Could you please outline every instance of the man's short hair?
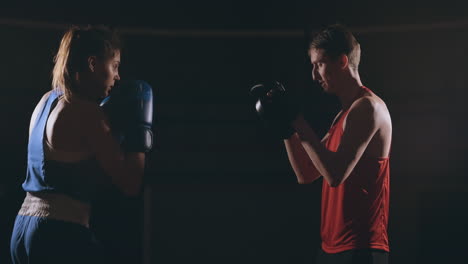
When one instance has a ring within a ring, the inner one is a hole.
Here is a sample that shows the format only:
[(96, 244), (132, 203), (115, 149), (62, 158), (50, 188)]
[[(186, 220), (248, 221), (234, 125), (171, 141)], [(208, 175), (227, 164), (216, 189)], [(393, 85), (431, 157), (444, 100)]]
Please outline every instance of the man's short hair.
[(348, 57), (350, 67), (355, 70), (357, 70), (360, 62), (360, 58), (361, 52), (359, 43), (351, 32), (342, 25), (340, 24), (333, 24), (335, 25), (330, 25), (313, 36), (309, 48), (309, 53), (311, 49), (320, 49), (324, 50), (325, 54), (333, 60), (344, 54)]

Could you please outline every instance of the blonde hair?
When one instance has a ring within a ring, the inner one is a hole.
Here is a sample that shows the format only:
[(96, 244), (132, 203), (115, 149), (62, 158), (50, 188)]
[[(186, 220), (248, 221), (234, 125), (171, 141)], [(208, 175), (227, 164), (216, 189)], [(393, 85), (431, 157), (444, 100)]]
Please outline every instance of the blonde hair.
[(121, 44), (116, 32), (104, 26), (88, 26), (81, 28), (77, 26), (71, 26), (62, 37), (58, 51), (54, 59), (54, 67), (52, 73), (52, 88), (62, 93), (66, 101), (70, 101), (71, 96), (76, 90), (76, 83), (75, 78), (76, 74), (86, 70), (87, 66), (87, 61), (90, 56), (95, 56), (101, 58), (111, 58), (115, 55), (115, 51), (121, 50)]

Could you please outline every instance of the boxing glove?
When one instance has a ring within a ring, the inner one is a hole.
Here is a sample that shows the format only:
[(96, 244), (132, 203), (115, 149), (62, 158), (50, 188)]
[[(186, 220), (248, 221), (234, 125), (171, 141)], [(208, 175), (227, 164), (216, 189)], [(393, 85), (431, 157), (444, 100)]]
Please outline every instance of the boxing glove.
[(138, 80), (124, 82), (113, 90), (109, 96), (103, 99), (100, 105), (107, 116), (111, 127), (112, 132), (126, 152), (148, 152), (152, 149), (153, 143), (153, 133), (152, 129), (153, 117), (153, 96), (152, 87), (144, 81)]
[(291, 101), (290, 96), (282, 84), (277, 81), (273, 81), (255, 85), (250, 90), (250, 94), (257, 99), (255, 106), (256, 113), (264, 123), (267, 128), (271, 130), (284, 140), (288, 138), (295, 132), (291, 125), (298, 112), (297, 109)]

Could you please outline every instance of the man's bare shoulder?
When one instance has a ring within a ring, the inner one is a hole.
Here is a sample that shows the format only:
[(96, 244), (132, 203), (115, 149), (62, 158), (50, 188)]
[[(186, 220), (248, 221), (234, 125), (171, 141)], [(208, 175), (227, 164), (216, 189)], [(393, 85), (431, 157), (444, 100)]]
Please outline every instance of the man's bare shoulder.
[(374, 114), (388, 114), (388, 109), (386, 104), (383, 99), (374, 93), (371, 92), (366, 94), (362, 97), (356, 100), (351, 107), (352, 109), (356, 109), (357, 108), (364, 111), (368, 111)]
[(360, 116), (372, 121), (375, 126), (382, 128), (391, 128), (391, 119), (389, 111), (385, 102), (380, 97), (373, 93), (369, 93), (355, 101), (352, 106), (355, 110), (354, 112), (358, 113)]
[(387, 106), (384, 100), (375, 94), (373, 92), (372, 95), (369, 100), (372, 100), (374, 105), (376, 114), (377, 114), (382, 121), (391, 122), (390, 119), (390, 114)]
[(350, 108), (350, 114), (353, 114), (358, 113), (366, 115), (371, 115), (379, 108), (380, 104), (379, 100), (376, 98), (370, 95), (366, 95), (354, 101)]
[(357, 100), (351, 105), (349, 116), (346, 121), (348, 121), (350, 118), (355, 119), (363, 119), (373, 123), (374, 125), (379, 127), (385, 124), (391, 124), (391, 120), (390, 116), (389, 111), (384, 101), (379, 97), (373, 93), (368, 93)]
[(385, 108), (386, 110), (387, 108), (385, 101), (380, 97), (374, 93), (371, 93), (371, 94), (369, 99), (375, 101), (376, 106)]

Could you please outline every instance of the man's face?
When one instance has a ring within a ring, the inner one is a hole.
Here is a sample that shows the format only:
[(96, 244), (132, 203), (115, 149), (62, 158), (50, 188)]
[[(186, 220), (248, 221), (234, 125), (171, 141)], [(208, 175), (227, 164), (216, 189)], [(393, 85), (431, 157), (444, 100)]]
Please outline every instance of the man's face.
[(318, 82), (327, 93), (332, 93), (336, 92), (337, 87), (337, 83), (340, 77), (339, 76), (342, 71), (339, 59), (333, 60), (328, 57), (323, 49), (310, 49), (310, 58), (312, 66), (312, 76), (313, 80)]

